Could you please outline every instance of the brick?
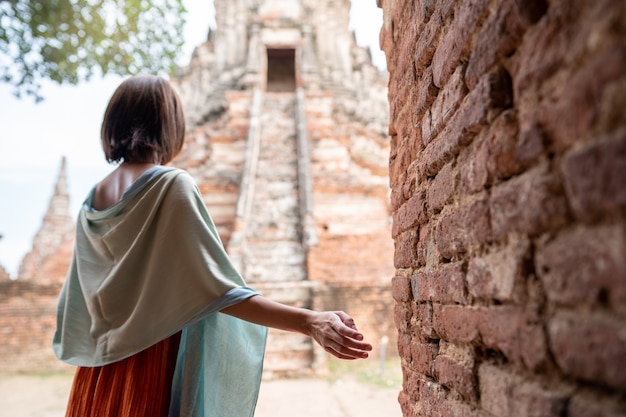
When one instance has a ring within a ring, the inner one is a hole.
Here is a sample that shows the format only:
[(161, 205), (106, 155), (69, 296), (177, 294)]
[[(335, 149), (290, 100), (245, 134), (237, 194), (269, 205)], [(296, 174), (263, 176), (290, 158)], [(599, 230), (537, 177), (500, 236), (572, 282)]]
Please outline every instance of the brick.
[(520, 150), (518, 146), (518, 125), (515, 111), (511, 110), (505, 110), (499, 117), (495, 119), (488, 132), (486, 141), (486, 145), (488, 149), (487, 163), (488, 177), (488, 184), (492, 184), (495, 181), (508, 178), (522, 171), (521, 158), (518, 154)]
[(528, 272), (525, 267), (527, 260), (530, 256), (530, 245), (527, 239), (513, 239), (504, 248), (480, 257), (474, 258), (470, 260), (467, 273), (467, 284), (469, 293), (475, 298), (487, 300), (496, 300), (501, 302), (522, 301), (525, 293), (524, 279)]
[(397, 134), (401, 129), (398, 125), (406, 123), (406, 118), (399, 116), (403, 113), (411, 111), (409, 104), (409, 97), (412, 92), (415, 79), (415, 74), (413, 70), (408, 70), (389, 80), (389, 89), (393, 91), (399, 91), (399, 93), (392, 96), (388, 96), (390, 115), (390, 120), (394, 120), (394, 134)]
[(490, 363), (483, 363), (478, 371), (480, 394), (482, 408), (492, 415), (497, 416), (520, 417), (558, 417), (565, 415), (567, 400), (569, 392), (565, 389), (557, 389), (531, 382), (525, 382), (524, 378), (509, 368), (494, 365)]
[(468, 251), (471, 246), (478, 245), (487, 241), (491, 235), (491, 230), (489, 220), (489, 207), (486, 199), (480, 198), (464, 206), (458, 208), (443, 215), (437, 225), (435, 239), (437, 248), (442, 256), (447, 259), (451, 259), (460, 254)]
[(448, 391), (444, 386), (436, 382), (420, 380), (418, 384), (419, 394), (419, 398), (417, 401), (418, 415), (423, 416), (460, 417), (482, 417), (485, 415), (480, 411), (469, 405), (458, 400), (458, 396), (452, 395)]
[(405, 392), (407, 392), (412, 402), (419, 402), (420, 387), (423, 382), (417, 372), (409, 366), (403, 364), (403, 387)]
[(406, 333), (399, 333), (397, 340), (397, 347), (399, 356), (403, 358), (410, 358), (411, 350), (411, 336)]
[[(417, 183), (418, 181), (416, 173), (418, 171), (412, 166), (407, 173), (406, 177), (403, 182), (401, 192), (402, 190), (403, 201), (407, 200), (417, 193)], [(399, 205), (393, 209), (395, 210), (400, 206)]]
[[(405, 16), (411, 15), (415, 16), (415, 6), (410, 2), (396, 2), (393, 9), (394, 31), (394, 42), (396, 45), (402, 41), (402, 38), (408, 38), (414, 41), (417, 37), (422, 21), (415, 19), (406, 19)], [(403, 57), (398, 59), (404, 59)]]
[(424, 176), (434, 176), (441, 168), (446, 163), (456, 156), (463, 147), (469, 144), (476, 134), (482, 130), (485, 125), (496, 117), (502, 110), (510, 105), (511, 99), (510, 79), (507, 73), (503, 71), (498, 71), (483, 76), (478, 84), (465, 98), (459, 108), (449, 120), (444, 129), (438, 134), (436, 139), (430, 142), (422, 152), (422, 161), (419, 168)]
[(479, 25), (488, 11), (490, 0), (466, 0), (461, 3), (452, 23), (445, 34), (433, 56), (432, 62), (433, 70), (434, 82), (438, 87), (442, 87), (454, 71), (458, 64), (462, 59), (466, 59), (470, 51), (470, 42), (472, 38), (472, 34), (476, 32)]
[(431, 114), (431, 127), (428, 136), (423, 136), (423, 141), (425, 145), (438, 133), (446, 122), (459, 106), (467, 91), (463, 77), (462, 69), (460, 66), (452, 75), (447, 83), (440, 91), (430, 108)]
[(432, 78), (432, 71), (429, 67), (420, 73), (420, 77), (415, 89), (416, 95), (414, 109), (415, 115), (422, 116), (424, 112), (433, 102), (436, 98), (439, 90), (433, 83)]
[(511, 361), (525, 366), (534, 370), (546, 360), (547, 344), (540, 317), (537, 311), (533, 309), (514, 306), (493, 306), (478, 310), (477, 314), (478, 318), (477, 323), (479, 333), (485, 346), (500, 351)]
[(396, 303), (394, 306), (393, 316), (395, 325), (400, 333), (407, 333), (409, 329), (410, 322), (413, 314), (412, 309), (407, 304), (403, 303)]
[(536, 250), (535, 260), (537, 273), (540, 277), (549, 301), (563, 305), (575, 306), (583, 304), (590, 305), (602, 305), (606, 303), (616, 309), (626, 303), (626, 231), (624, 227), (608, 224), (595, 226), (579, 226), (564, 230), (552, 240), (541, 244)]
[(465, 288), (465, 274), (463, 261), (450, 264), (446, 264), (440, 267), (435, 271), (419, 272), (411, 278), (411, 284), (413, 291), (413, 296), (416, 301), (431, 301), (443, 303), (459, 303), (463, 304), (467, 302), (467, 296)]
[(445, 21), (449, 20), (454, 13), (457, 6), (459, 2), (458, 0), (436, 0), (436, 9), (433, 13), (433, 16), (437, 14), (441, 21)]
[(476, 397), (476, 389), (477, 385), (474, 373), (473, 366), (460, 362), (449, 356), (438, 354), (434, 362), (435, 375), (439, 383), (445, 386), (453, 389), (460, 393), (463, 397), (469, 400), (474, 400)]
[(519, 131), (517, 139), (515, 155), (517, 162), (523, 167), (528, 167), (534, 165), (547, 151), (547, 141), (545, 133), (540, 125), (537, 107), (533, 107), (533, 109), (528, 115), (520, 110)]
[(460, 153), (457, 164), (460, 172), (460, 191), (464, 194), (472, 194), (483, 190), (486, 186), (489, 179), (488, 165), (487, 163), (489, 155), (489, 144), (487, 140), (487, 132), (483, 131)]
[(398, 121), (396, 124), (397, 135), (406, 140), (403, 144), (403, 152), (408, 153), (412, 160), (414, 159), (423, 146), (421, 134), (421, 130), (416, 128), (419, 124), (420, 119), (415, 112), (415, 109), (418, 104), (417, 102), (420, 98), (418, 94), (417, 86), (413, 86), (408, 91), (399, 113), (395, 116)]
[(432, 113), (430, 109), (426, 109), (420, 123), (420, 132), (422, 135), (422, 141), (426, 140), (426, 141), (430, 142), (431, 138), (433, 137), (435, 133), (433, 127), (433, 117)]
[(438, 345), (434, 343), (425, 343), (415, 342), (411, 344), (411, 363), (414, 369), (426, 376), (434, 376), (434, 361), (438, 351)]
[(425, 68), (429, 67), (436, 49), (438, 43), (438, 39), (441, 34), (441, 29), (443, 25), (441, 18), (435, 14), (423, 28), (417, 43), (414, 58), (414, 66), (418, 72), (422, 72)]
[(415, 258), (415, 254), (418, 238), (418, 233), (414, 230), (410, 230), (401, 234), (394, 239), (394, 245), (395, 249), (394, 254), (394, 264), (395, 268), (409, 268), (413, 266), (417, 266)]
[(567, 210), (564, 196), (561, 193), (557, 179), (548, 170), (548, 164), (542, 164), (493, 188), (489, 204), (491, 216), (491, 224), (494, 238), (501, 238), (509, 233), (516, 232), (534, 235), (557, 228), (565, 223), (567, 218)]
[(622, 111), (626, 106), (626, 78), (613, 82), (607, 85), (600, 99), (598, 114), (598, 120), (596, 126), (596, 131), (603, 132), (612, 132), (626, 125), (626, 112)]
[(557, 152), (570, 147), (576, 143), (589, 137), (595, 125), (599, 119), (599, 112), (604, 92), (611, 83), (624, 78), (624, 74), (626, 70), (626, 48), (623, 41), (617, 42), (614, 47), (607, 47), (587, 62), (555, 90), (542, 107), (541, 117), (542, 125), (552, 140), (552, 146)]
[(420, 340), (436, 339), (437, 336), (433, 328), (433, 304), (414, 304), (414, 316), (416, 320), (415, 328), (419, 331)]
[(587, 313), (560, 312), (548, 322), (548, 330), (551, 350), (556, 362), (561, 370), (568, 376), (609, 386), (619, 390), (626, 390), (626, 374), (622, 366), (615, 365), (626, 363), (626, 339), (623, 334), (626, 327), (625, 323), (616, 319), (599, 315), (591, 315)]
[(395, 301), (400, 302), (407, 302), (412, 300), (411, 293), (410, 279), (402, 276), (394, 276), (391, 281), (392, 295)]
[(415, 410), (414, 407), (415, 400), (411, 399), (409, 395), (405, 391), (401, 391), (398, 397), (398, 401), (403, 416), (408, 417), (419, 417)]
[(390, 159), (389, 166), (389, 179), (391, 184), (394, 184), (400, 182), (409, 175), (408, 171), (413, 161), (409, 153), (404, 153), (400, 152), (396, 158)]
[(568, 406), (568, 417), (626, 417), (626, 398), (621, 400), (604, 395), (599, 395), (593, 392), (580, 390), (573, 395)]
[(436, 9), (435, 8), (437, 5), (435, 0), (425, 0), (427, 1), (414, 2), (413, 14), (415, 23), (419, 26), (420, 32), (423, 27), (430, 19)]
[(425, 416), (436, 415), (444, 402), (446, 397), (446, 391), (444, 387), (435, 382), (421, 380), (419, 384), (419, 402), (421, 406), (421, 415)]
[(471, 343), (478, 340), (479, 334), (478, 326), (479, 316), (479, 311), (473, 308), (455, 305), (447, 305), (433, 304), (433, 328), (440, 338), (453, 343)]
[(624, 174), (626, 170), (626, 130), (621, 130), (610, 136), (572, 151), (563, 158), (562, 167), (566, 193), (574, 214), (578, 219), (586, 221), (596, 218), (601, 218), (626, 207), (626, 186), (624, 186)]
[(415, 257), (415, 260), (418, 266), (422, 266), (426, 264), (429, 251), (429, 242), (432, 240), (430, 236), (430, 229), (427, 227), (421, 227), (419, 230), (418, 240)]
[[(481, 411), (473, 407), (469, 404), (447, 397), (443, 402), (439, 404), (438, 408), (433, 410), (436, 414), (437, 410), (441, 410), (441, 417), (483, 417), (484, 415)], [(437, 415), (435, 414), (428, 414), (431, 415)]]
[(566, 9), (556, 7), (549, 10), (546, 16), (526, 31), (524, 40), (517, 50), (510, 65), (515, 97), (521, 99), (530, 94), (534, 94), (543, 83), (559, 69), (563, 67), (563, 62), (571, 44), (569, 37), (570, 30), (563, 29), (570, 28), (571, 22)]
[(457, 172), (451, 163), (449, 163), (443, 167), (432, 181), (428, 190), (428, 208), (430, 213), (436, 213), (440, 211), (442, 207), (450, 201), (456, 192), (457, 176)]
[(477, 36), (469, 61), (466, 73), (466, 81), (469, 87), (473, 88), (482, 74), (486, 72), (495, 64), (514, 52), (527, 28), (538, 20), (547, 10), (546, 0), (515, 0), (513, 1), (504, 1), (488, 19)]
[(390, 151), (389, 156), (390, 160), (394, 159), (398, 156), (399, 150), (403, 149), (402, 142), (402, 141), (406, 139), (406, 138), (398, 136), (399, 135), (395, 134), (391, 136), (390, 137)]
[(391, 186), (390, 204), (390, 208), (392, 212), (397, 210), (406, 200), (404, 195), (403, 190), (398, 184), (404, 184), (408, 181), (406, 173), (402, 173), (394, 182)]
[[(398, 20), (394, 18), (394, 38), (396, 38), (398, 33), (402, 32), (402, 37), (394, 40), (394, 49), (396, 49), (393, 56), (395, 60), (394, 66), (402, 70), (398, 71), (390, 72), (389, 83), (389, 90), (398, 92), (389, 96), (389, 101), (392, 112), (392, 119), (395, 120), (394, 114), (398, 114), (403, 103), (406, 102), (405, 98), (412, 87), (416, 79), (413, 61), (417, 36), (416, 31), (417, 27), (412, 20), (398, 28)], [(395, 11), (400, 13), (404, 12), (403, 7), (409, 7), (409, 4), (403, 4)]]
[(399, 234), (417, 226), (424, 222), (427, 217), (427, 206), (426, 194), (424, 191), (420, 191), (413, 196), (393, 214), (393, 218), (392, 237), (395, 238)]

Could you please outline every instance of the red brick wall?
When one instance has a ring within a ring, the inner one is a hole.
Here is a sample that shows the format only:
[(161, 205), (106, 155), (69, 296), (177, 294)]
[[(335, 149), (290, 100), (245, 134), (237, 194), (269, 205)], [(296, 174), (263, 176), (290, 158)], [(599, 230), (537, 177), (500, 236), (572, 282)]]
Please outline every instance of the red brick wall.
[(385, 16), (380, 38), (390, 73), (389, 88), (391, 151), (390, 156), (395, 274), (393, 292), (404, 383), (399, 398), (404, 416), (625, 416), (626, 410), (626, 112), (626, 2), (612, 0), (378, 0)]
[(56, 327), (55, 318), (58, 295), (60, 291), (60, 284), (39, 284), (28, 281), (0, 281), (0, 373), (21, 372), (44, 372), (66, 370), (73, 369), (56, 359), (52, 350), (52, 338)]

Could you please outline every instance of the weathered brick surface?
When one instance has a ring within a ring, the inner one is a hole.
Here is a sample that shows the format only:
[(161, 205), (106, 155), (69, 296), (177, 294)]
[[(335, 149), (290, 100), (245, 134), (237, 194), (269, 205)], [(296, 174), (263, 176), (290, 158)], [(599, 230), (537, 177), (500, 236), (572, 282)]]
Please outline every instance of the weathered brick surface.
[(529, 255), (529, 242), (525, 239), (518, 239), (517, 241), (513, 240), (503, 248), (482, 256), (478, 256), (470, 260), (467, 273), (467, 285), (469, 293), (478, 299), (495, 300), (502, 302), (518, 302), (523, 300), (526, 294), (525, 289), (526, 260)]
[(493, 65), (497, 65), (509, 54), (515, 50), (528, 26), (536, 21), (546, 12), (547, 5), (545, 0), (515, 0), (499, 2), (498, 7), (481, 28), (476, 38), (468, 65), (465, 78), (470, 88), (474, 87), (480, 75), (488, 71)]
[(568, 199), (574, 213), (580, 220), (589, 220), (611, 214), (626, 207), (626, 189), (624, 185), (626, 168), (626, 129), (622, 129), (609, 137), (604, 138), (568, 153), (564, 156), (562, 167)]
[(475, 388), (475, 373), (472, 365), (458, 361), (451, 357), (444, 354), (436, 356), (434, 363), (435, 373), (439, 382), (445, 386), (455, 390), (468, 399), (475, 399), (476, 395)]
[(570, 312), (560, 312), (548, 322), (548, 330), (551, 342), (550, 347), (558, 365), (565, 374), (585, 380), (614, 387), (615, 389), (626, 390), (626, 374), (622, 366), (626, 361), (626, 340), (623, 336), (624, 328), (620, 320), (610, 317)]
[[(391, 157), (391, 187), (396, 269), (395, 288), (396, 324), (399, 333), (404, 381), (399, 398), (404, 416), (559, 417), (624, 416), (626, 408), (626, 338), (626, 111), (626, 3), (609, 0), (435, 0), (408, 2), (382, 0), (386, 32), (393, 28), (393, 38), (381, 32), (381, 46), (391, 61), (390, 79), (402, 80), (390, 85), (389, 97), (393, 97)], [(398, 54), (412, 52), (412, 62)]]
[(460, 60), (466, 59), (470, 49), (470, 42), (480, 23), (486, 14), (491, 0), (468, 0), (460, 2), (455, 17), (442, 40), (437, 46), (433, 59), (433, 70), (435, 85), (442, 87), (446, 82), (457, 66)]
[(542, 164), (520, 175), (494, 187), (491, 194), (490, 204), (491, 222), (493, 234), (496, 239), (501, 239), (509, 233), (521, 233), (533, 236), (550, 229), (556, 229), (565, 223), (567, 215), (567, 210), (564, 197), (561, 193), (556, 175), (550, 172), (547, 164)]
[(529, 381), (522, 375), (516, 373), (511, 368), (501, 367), (486, 363), (479, 368), (478, 374), (481, 396), (481, 405), (490, 415), (499, 416), (524, 417), (561, 417), (567, 408), (567, 397), (569, 390), (541, 384), (534, 381)]
[(451, 200), (455, 193), (458, 175), (452, 164), (446, 164), (433, 180), (428, 190), (428, 207), (431, 212), (439, 212), (443, 206)]
[(38, 372), (61, 371), (69, 371), (73, 368), (57, 360), (52, 351), (51, 344), (56, 325), (55, 318), (58, 297), (61, 287), (59, 283), (42, 284), (30, 281), (9, 280), (0, 282), (0, 328), (2, 332), (0, 347), (0, 372), (8, 373), (29, 370), (38, 370)]
[(435, 271), (425, 272), (419, 272), (412, 278), (411, 282), (413, 290), (413, 298), (417, 301), (430, 301), (444, 303), (464, 303), (468, 300), (465, 287), (465, 268), (463, 262), (455, 262), (447, 265)]
[(557, 304), (568, 306), (586, 305), (591, 306), (600, 306), (607, 304), (616, 309), (626, 305), (626, 232), (623, 225), (608, 224), (596, 227), (580, 226), (564, 230), (551, 240), (540, 244), (536, 252), (536, 270), (542, 281), (548, 299)]
[(473, 246), (486, 242), (491, 236), (491, 225), (489, 221), (489, 207), (485, 199), (480, 198), (468, 204), (451, 211), (442, 213), (441, 219), (437, 226), (436, 240), (438, 249), (442, 256), (449, 259), (466, 252)]

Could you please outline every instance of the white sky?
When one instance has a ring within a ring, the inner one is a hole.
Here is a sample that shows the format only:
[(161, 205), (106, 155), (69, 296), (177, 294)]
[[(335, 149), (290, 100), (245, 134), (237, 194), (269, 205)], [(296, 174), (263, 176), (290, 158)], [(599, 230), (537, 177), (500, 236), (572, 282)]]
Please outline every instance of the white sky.
[[(11, 88), (0, 82), (0, 234), (4, 236), (0, 241), (0, 264), (15, 277), (22, 257), (30, 250), (32, 239), (40, 226), (54, 188), (62, 156), (67, 158), (68, 179), (73, 217), (77, 214), (81, 203), (92, 186), (113, 169), (104, 159), (99, 142), (99, 132), (102, 115), (111, 95), (123, 78), (111, 76), (102, 79), (98, 78), (78, 86), (59, 86), (55, 84), (45, 84), (43, 90), (45, 101), (36, 105), (30, 96), (18, 100), (11, 93)], [(371, 47), (374, 63), (382, 69), (385, 65), (385, 58), (378, 45), (379, 31), (382, 24), (382, 10), (376, 7), (376, 0), (353, 0), (350, 27), (355, 31), (358, 45)], [(194, 47), (205, 40), (209, 25), (214, 26), (214, 12), (211, 1), (183, 0), (188, 11), (185, 29), (185, 44), (180, 63), (185, 65)]]

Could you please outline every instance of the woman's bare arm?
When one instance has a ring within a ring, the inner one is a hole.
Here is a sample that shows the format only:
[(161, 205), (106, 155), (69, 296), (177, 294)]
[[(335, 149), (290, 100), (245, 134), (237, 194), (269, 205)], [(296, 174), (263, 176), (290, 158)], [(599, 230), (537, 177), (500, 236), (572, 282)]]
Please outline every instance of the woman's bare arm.
[(302, 333), (312, 338), (328, 352), (339, 358), (346, 359), (352, 359), (367, 358), (373, 346), (363, 341), (363, 335), (357, 330), (352, 318), (342, 311), (326, 312), (318, 312), (301, 308), (293, 307), (278, 303), (259, 295), (257, 295), (239, 303), (223, 309), (222, 312), (250, 322), (278, 329)]

